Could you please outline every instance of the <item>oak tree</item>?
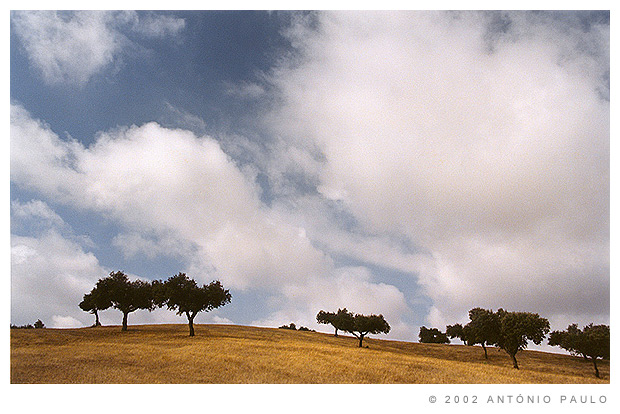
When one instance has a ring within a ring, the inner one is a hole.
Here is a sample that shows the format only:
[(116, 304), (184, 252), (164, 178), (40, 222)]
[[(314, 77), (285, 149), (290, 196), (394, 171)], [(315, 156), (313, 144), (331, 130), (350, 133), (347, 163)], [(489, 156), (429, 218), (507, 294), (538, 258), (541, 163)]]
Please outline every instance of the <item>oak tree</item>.
[(487, 346), (495, 344), (497, 342), (500, 329), (499, 316), (492, 311), (480, 308), (474, 308), (469, 311), (469, 316), (470, 322), (464, 326), (457, 324), (451, 326), (447, 326), (446, 333), (450, 338), (460, 338), (466, 345), (470, 345), (480, 344), (484, 351), (485, 359), (488, 359)]
[(419, 341), (422, 343), (433, 343), (446, 344), (450, 342), (446, 334), (447, 333), (442, 333), (439, 329), (435, 328), (426, 328), (425, 326), (421, 326), (419, 333)]
[(109, 308), (112, 304), (110, 300), (105, 296), (95, 287), (88, 293), (83, 296), (83, 300), (78, 305), (83, 311), (91, 313), (95, 315), (95, 324), (92, 326), (101, 326), (99, 319), (98, 311), (104, 310)]
[(316, 317), (318, 323), (323, 324), (331, 324), (335, 328), (335, 332), (334, 336), (338, 337), (338, 330), (343, 330), (348, 320), (351, 316), (345, 307), (344, 309), (340, 309), (335, 313), (331, 312), (327, 312), (322, 310), (319, 311)]
[(595, 325), (591, 324), (584, 326), (583, 330), (579, 329), (577, 324), (568, 325), (567, 331), (552, 331), (549, 338), (549, 345), (554, 346), (559, 346), (574, 355), (581, 355), (584, 359), (592, 361), (595, 371), (595, 376), (600, 379), (600, 375), (597, 364), (597, 359), (608, 359), (610, 356), (610, 330), (608, 325)]
[(166, 305), (168, 309), (176, 311), (179, 316), (185, 314), (188, 320), (189, 330), (189, 336), (195, 336), (193, 323), (194, 319), (199, 312), (212, 310), (223, 306), (231, 301), (231, 295), (228, 290), (224, 289), (219, 281), (214, 281), (207, 285), (199, 286), (194, 279), (189, 278), (185, 273), (179, 273), (164, 282), (153, 282), (155, 301), (158, 306)]
[(535, 313), (523, 312), (509, 312), (500, 308), (496, 313), (499, 321), (499, 330), (495, 345), (506, 351), (511, 358), (515, 369), (519, 368), (516, 357), (518, 351), (526, 349), (529, 341), (534, 343), (540, 345), (550, 329), (549, 321)]
[(338, 323), (340, 324), (342, 330), (352, 334), (359, 340), (359, 347), (362, 347), (364, 337), (369, 334), (389, 333), (390, 329), (391, 329), (388, 323), (381, 314), (377, 315), (372, 314), (370, 315), (352, 314), (345, 309), (345, 312), (341, 312), (341, 318)]
[(101, 301), (109, 301), (112, 307), (121, 311), (123, 315), (122, 326), (122, 331), (127, 331), (127, 324), (128, 314), (140, 309), (152, 311), (155, 307), (152, 293), (151, 284), (141, 280), (130, 281), (127, 276), (121, 271), (111, 272), (109, 276), (98, 281), (95, 288), (101, 296)]

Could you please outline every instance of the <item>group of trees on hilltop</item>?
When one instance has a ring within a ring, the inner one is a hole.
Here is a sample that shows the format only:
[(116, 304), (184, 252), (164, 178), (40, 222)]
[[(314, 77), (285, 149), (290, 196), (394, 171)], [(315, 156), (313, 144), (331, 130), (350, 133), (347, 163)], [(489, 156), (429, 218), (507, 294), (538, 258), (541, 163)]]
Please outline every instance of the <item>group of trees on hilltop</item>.
[(582, 330), (578, 328), (577, 324), (572, 324), (564, 331), (552, 331), (549, 338), (549, 345), (554, 346), (559, 346), (568, 351), (573, 355), (580, 355), (586, 360), (591, 360), (595, 370), (595, 377), (600, 378), (597, 362), (598, 359), (606, 359), (610, 358), (610, 330), (608, 325), (595, 325), (591, 323), (585, 326)]
[(199, 312), (208, 311), (223, 306), (231, 301), (231, 296), (228, 290), (224, 289), (219, 281), (214, 281), (207, 285), (200, 286), (184, 273), (179, 273), (163, 281), (157, 280), (150, 282), (140, 280), (130, 281), (127, 275), (120, 271), (116, 271), (99, 280), (91, 291), (84, 295), (83, 299), (79, 304), (80, 309), (95, 315), (95, 327), (100, 325), (98, 312), (112, 307), (122, 312), (122, 332), (127, 330), (129, 313), (142, 309), (151, 311), (158, 307), (166, 306), (170, 310), (176, 311), (177, 315), (185, 315), (188, 321), (190, 337), (195, 335), (193, 323), (194, 319)]
[[(485, 359), (488, 359), (487, 346), (495, 346), (504, 350), (511, 358), (514, 368), (519, 368), (516, 356), (519, 351), (526, 349), (529, 342), (540, 345), (550, 330), (549, 321), (535, 313), (525, 312), (510, 312), (500, 308), (496, 311), (479, 308), (474, 308), (469, 311), (470, 322), (465, 325), (457, 324), (447, 326), (445, 335), (436, 328), (429, 329), (424, 327), (420, 328), (420, 342), (433, 343), (449, 343), (449, 338), (458, 338), (468, 346), (480, 344), (484, 351)], [(609, 325), (587, 325), (581, 330), (574, 323), (565, 331), (552, 331), (549, 337), (549, 345), (562, 347), (574, 355), (580, 355), (593, 362), (596, 377), (600, 377), (596, 360), (610, 357), (610, 336)]]
[(12, 329), (41, 329), (45, 328), (45, 326), (43, 322), (39, 319), (33, 324), (21, 325), (17, 325), (11, 324), (10, 327)]
[(480, 308), (474, 308), (469, 311), (470, 322), (464, 326), (458, 324), (447, 326), (446, 331), (447, 336), (451, 338), (458, 338), (467, 345), (480, 344), (484, 350), (485, 358), (488, 359), (487, 346), (496, 346), (506, 352), (510, 357), (516, 370), (520, 368), (516, 356), (519, 351), (526, 349), (529, 341), (540, 346), (550, 329), (549, 321), (535, 313), (525, 312), (510, 312), (500, 308), (497, 312)]
[(314, 330), (312, 330), (304, 326), (300, 326), (298, 329), (296, 325), (292, 322), (288, 325), (283, 325), (278, 328), (281, 329), (294, 330), (303, 331), (314, 332)]
[[(129, 313), (142, 309), (151, 311), (158, 307), (165, 307), (187, 317), (190, 337), (195, 335), (193, 323), (198, 313), (213, 310), (231, 302), (230, 292), (217, 281), (201, 286), (184, 273), (179, 273), (164, 281), (158, 280), (150, 282), (139, 280), (131, 281), (122, 271), (116, 271), (99, 280), (91, 291), (85, 295), (79, 305), (81, 309), (95, 315), (95, 327), (100, 325), (98, 312), (112, 307), (122, 312), (122, 332), (127, 330)], [(549, 321), (535, 313), (525, 312), (510, 312), (500, 308), (496, 311), (473, 307), (469, 312), (469, 323), (448, 325), (445, 334), (436, 328), (420, 327), (419, 340), (423, 343), (450, 343), (450, 338), (458, 338), (467, 345), (481, 344), (485, 356), (488, 360), (487, 346), (494, 346), (504, 350), (511, 357), (514, 369), (520, 369), (516, 357), (518, 352), (527, 348), (528, 342), (540, 345), (550, 330)], [(558, 346), (593, 363), (596, 377), (600, 376), (596, 360), (610, 358), (610, 326), (589, 324), (580, 330), (576, 324), (572, 324), (564, 331), (552, 331), (549, 338), (549, 345)], [(334, 312), (319, 311), (315, 318), (319, 324), (330, 324), (335, 328), (334, 336), (338, 337), (338, 331), (350, 333), (359, 340), (358, 346), (362, 347), (364, 338), (369, 334), (389, 333), (391, 327), (382, 315), (370, 315), (354, 314), (344, 308)], [(296, 329), (295, 324), (280, 328)], [(42, 322), (38, 321), (35, 327), (43, 327)]]
[(470, 322), (464, 326), (458, 324), (447, 326), (446, 333), (449, 338), (458, 338), (468, 345), (480, 344), (484, 351), (485, 359), (488, 359), (487, 346), (493, 345), (498, 342), (499, 334), (501, 327), (498, 314), (486, 309), (479, 308), (475, 308), (469, 311)]
[(316, 317), (318, 323), (323, 324), (330, 324), (335, 328), (335, 332), (334, 336), (338, 336), (338, 330), (347, 332), (355, 336), (359, 341), (358, 346), (362, 347), (364, 337), (369, 334), (389, 333), (390, 329), (388, 322), (384, 319), (383, 315), (369, 315), (353, 314), (345, 308), (334, 312), (319, 311)]
[(450, 343), (450, 341), (445, 333), (442, 333), (439, 329), (435, 328), (426, 328), (425, 326), (421, 326), (419, 333), (419, 341), (422, 343), (432, 343), (445, 344)]

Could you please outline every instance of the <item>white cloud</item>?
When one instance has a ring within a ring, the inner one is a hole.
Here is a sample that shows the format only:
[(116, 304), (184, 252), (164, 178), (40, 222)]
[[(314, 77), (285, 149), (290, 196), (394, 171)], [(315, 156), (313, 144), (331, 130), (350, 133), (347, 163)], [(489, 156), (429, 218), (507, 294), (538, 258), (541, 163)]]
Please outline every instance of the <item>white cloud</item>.
[[(301, 152), (316, 146), (324, 156), (323, 162), (307, 166), (306, 175), (318, 178), (318, 187), (325, 198), (339, 200), (363, 227), (366, 234), (384, 234), (408, 238), (426, 255), (412, 256), (411, 270), (417, 270), (420, 281), (434, 302), (433, 323), (442, 324), (464, 315), (473, 306), (520, 308), (552, 315), (578, 309), (576, 313), (608, 318), (609, 265), (609, 102), (604, 99), (604, 76), (609, 67), (608, 57), (609, 27), (594, 25), (589, 32), (547, 17), (506, 14), (511, 23), (505, 32), (488, 32), (486, 16), (475, 13), (344, 13), (320, 13), (315, 24), (295, 26), (297, 55), (272, 71), (271, 86), (281, 104), (267, 118), (272, 130)], [(287, 146), (279, 155), (291, 151)]]
[(159, 237), (149, 237), (148, 234), (143, 234), (136, 231), (132, 232), (122, 233), (117, 234), (112, 240), (112, 244), (121, 251), (126, 258), (134, 257), (142, 255), (150, 259), (163, 256), (172, 257), (181, 257), (194, 248), (190, 243), (184, 243), (176, 238), (169, 236), (163, 235)]
[(122, 22), (131, 30), (148, 37), (161, 37), (175, 34), (184, 27), (184, 21), (170, 16), (160, 16), (148, 14), (142, 18), (135, 12), (113, 12), (91, 11), (62, 12), (52, 11), (14, 11), (11, 15), (14, 32), (19, 38), (31, 62), (40, 72), (44, 80), (50, 84), (71, 83), (82, 85), (89, 81), (91, 77), (116, 64), (126, 48), (133, 44), (123, 33)]
[(52, 318), (52, 323), (48, 326), (51, 328), (74, 328), (83, 327), (84, 323), (78, 320), (73, 317), (69, 316), (54, 315)]
[(61, 315), (64, 321), (72, 320), (81, 321), (82, 326), (91, 325), (90, 316), (79, 309), (78, 305), (84, 294), (90, 291), (98, 279), (109, 273), (99, 263), (97, 259), (92, 253), (86, 252), (77, 244), (64, 238), (52, 229), (38, 237), (11, 236), (11, 316), (12, 322), (19, 325), (33, 322), (40, 318), (47, 326), (53, 327), (60, 324), (60, 320), (49, 320), (54, 316)]
[(32, 200), (26, 203), (22, 203), (18, 201), (11, 201), (11, 209), (13, 217), (17, 219), (28, 220), (34, 217), (43, 222), (46, 226), (61, 227), (65, 225), (64, 220), (50, 208), (47, 204), (40, 200)]
[[(261, 148), (242, 137), (227, 137), (225, 143), (196, 133), (206, 130), (200, 118), (184, 116), (183, 121), (195, 131), (165, 128), (155, 122), (100, 133), (91, 147), (60, 138), (47, 126), (16, 105), (11, 108), (11, 181), (56, 202), (103, 215), (123, 228), (113, 242), (126, 256), (170, 254), (187, 262), (187, 272), (203, 284), (217, 277), (229, 288), (261, 290), (270, 314), (253, 322), (273, 327), (289, 322), (316, 328), (315, 312), (346, 307), (358, 313), (384, 313), (397, 339), (415, 339), (409, 298), (365, 267), (336, 267), (331, 256), (340, 256), (404, 273), (434, 301), (427, 319), (434, 327), (461, 321), (473, 306), (535, 311), (566, 327), (566, 320), (604, 322), (608, 318), (609, 260), (609, 104), (603, 97), (608, 28), (593, 26), (588, 33), (547, 19), (510, 14), (512, 22), (504, 32), (486, 31), (487, 18), (478, 13), (346, 13), (321, 13), (310, 29), (302, 20), (290, 32), (298, 49), (293, 60), (282, 59), (267, 77), (268, 85), (241, 85), (246, 97), (269, 100), (271, 110), (263, 119), (274, 139)], [(35, 282), (47, 280), (53, 274), (39, 269), (64, 269), (72, 260), (48, 267), (45, 251), (54, 232), (36, 239), (13, 236), (13, 260), (25, 299), (29, 269)], [(133, 314), (131, 323), (184, 320), (165, 310)], [(273, 198), (269, 207), (261, 202), (257, 172), (267, 174)], [(53, 213), (36, 203), (16, 209), (56, 223)], [(71, 252), (57, 257), (83, 258), (90, 255), (57, 235), (56, 249), (64, 246)], [(256, 151), (255, 163), (241, 168), (232, 157)], [(81, 320), (81, 315), (50, 307), (50, 315)], [(105, 311), (102, 319), (118, 323), (115, 312)], [(215, 312), (202, 320), (221, 321)], [(80, 295), (92, 287), (93, 278)]]
[(158, 15), (150, 11), (141, 17), (136, 11), (123, 11), (118, 13), (117, 14), (117, 19), (126, 20), (130, 25), (132, 31), (148, 37), (161, 38), (168, 36), (175, 35), (185, 28), (185, 20), (183, 19), (167, 15)]
[[(259, 190), (223, 152), (216, 141), (209, 137), (198, 137), (189, 131), (166, 129), (154, 123), (99, 134), (96, 144), (86, 148), (77, 143), (63, 141), (44, 125), (32, 119), (22, 108), (14, 106), (12, 120), (12, 182), (75, 208), (103, 214), (128, 230), (115, 236), (113, 243), (127, 256), (142, 254), (148, 257), (171, 255), (185, 259), (188, 273), (203, 284), (217, 277), (229, 288), (266, 290), (290, 309), (298, 306), (307, 317), (313, 319), (323, 298), (335, 298), (334, 291), (361, 313), (374, 303), (373, 312), (398, 316), (407, 309), (403, 296), (395, 287), (370, 281), (368, 272), (336, 270), (330, 257), (315, 247), (303, 229), (288, 222), (287, 216), (277, 209), (268, 209), (258, 200)], [(46, 156), (30, 157), (26, 155), (37, 151), (37, 147), (49, 148)], [(343, 305), (334, 300), (324, 304), (336, 308)], [(152, 320), (152, 316), (141, 315), (138, 320)]]
[(329, 332), (333, 329), (329, 326), (319, 325), (316, 321), (316, 315), (319, 310), (324, 310), (334, 312), (341, 308), (346, 308), (353, 313), (367, 314), (382, 314), (391, 326), (390, 337), (410, 340), (417, 335), (409, 318), (410, 311), (404, 294), (394, 286), (374, 281), (372, 273), (366, 267), (342, 267), (333, 270), (329, 275), (306, 280), (301, 283), (289, 283), (282, 290), (283, 294), (277, 304), (277, 311), (272, 313), (266, 318), (253, 321), (251, 325), (264, 326), (279, 326), (293, 322), (299, 326), (303, 326), (320, 331)]

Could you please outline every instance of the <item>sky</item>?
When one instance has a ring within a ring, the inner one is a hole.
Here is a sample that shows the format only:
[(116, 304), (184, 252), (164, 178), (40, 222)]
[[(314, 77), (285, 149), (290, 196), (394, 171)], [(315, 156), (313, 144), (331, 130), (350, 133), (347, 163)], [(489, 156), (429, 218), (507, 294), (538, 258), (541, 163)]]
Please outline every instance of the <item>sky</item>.
[[(291, 323), (327, 333), (333, 329), (316, 323), (317, 311), (345, 308), (355, 313), (384, 315), (392, 330), (381, 338), (417, 341), (420, 326), (437, 327), (468, 322), (468, 311), (475, 307), (535, 312), (550, 320), (552, 330), (563, 330), (570, 324), (610, 324), (610, 29), (608, 12), (290, 11), (61, 11), (13, 11), (10, 15), (10, 126), (11, 324), (23, 325), (41, 319), (47, 327), (90, 327), (95, 318), (77, 307), (84, 294), (112, 271), (122, 270), (132, 279), (163, 280), (182, 271), (203, 285), (218, 279), (232, 294), (231, 304), (196, 317), (196, 323), (227, 323), (273, 327)], [(172, 312), (162, 309), (130, 313), (129, 324), (187, 322)], [(120, 324), (121, 312), (111, 309), (99, 313), (103, 324)]]

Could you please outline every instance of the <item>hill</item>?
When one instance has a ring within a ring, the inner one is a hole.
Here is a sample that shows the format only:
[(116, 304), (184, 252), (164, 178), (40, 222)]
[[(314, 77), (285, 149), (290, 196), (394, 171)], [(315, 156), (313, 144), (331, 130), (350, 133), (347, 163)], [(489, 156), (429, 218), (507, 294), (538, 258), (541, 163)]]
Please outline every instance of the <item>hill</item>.
[(599, 364), (603, 380), (594, 378), (592, 364), (576, 357), (533, 351), (520, 352), (517, 356), (521, 370), (512, 369), (509, 357), (502, 351), (490, 348), (488, 361), (484, 359), (482, 348), (457, 345), (424, 344), (376, 339), (364, 339), (365, 348), (357, 348), (357, 339), (348, 336), (270, 328), (229, 325), (196, 325), (196, 337), (188, 337), (187, 325), (167, 325), (132, 325), (123, 333), (118, 326), (71, 329), (11, 329), (11, 383), (324, 383), (422, 383), (426, 384), (529, 383), (609, 383), (609, 361)]

